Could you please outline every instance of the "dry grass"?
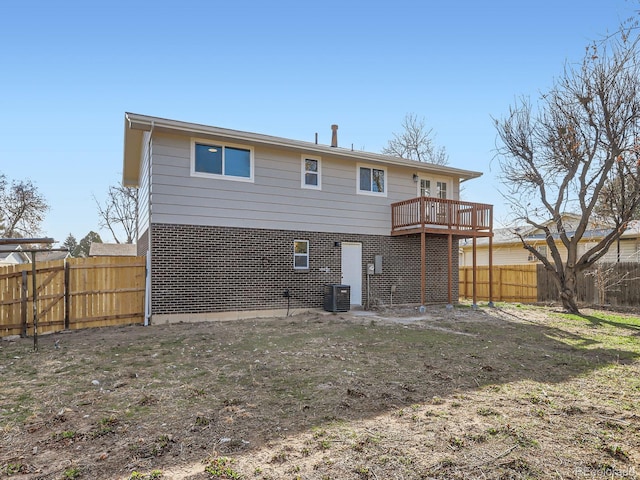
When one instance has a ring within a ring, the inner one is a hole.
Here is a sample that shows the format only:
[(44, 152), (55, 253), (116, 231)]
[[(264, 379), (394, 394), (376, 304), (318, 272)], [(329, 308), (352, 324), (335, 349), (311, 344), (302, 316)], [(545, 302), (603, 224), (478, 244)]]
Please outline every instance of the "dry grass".
[(588, 311), (581, 317), (564, 316), (548, 308), (504, 306), (497, 309), (482, 309), (430, 307), (424, 315), (410, 309), (367, 315), (317, 313), (271, 320), (89, 330), (41, 337), (39, 353), (33, 353), (30, 339), (0, 342), (0, 477), (55, 479), (73, 478), (272, 479), (397, 479), (637, 478), (640, 473), (640, 321), (637, 316)]

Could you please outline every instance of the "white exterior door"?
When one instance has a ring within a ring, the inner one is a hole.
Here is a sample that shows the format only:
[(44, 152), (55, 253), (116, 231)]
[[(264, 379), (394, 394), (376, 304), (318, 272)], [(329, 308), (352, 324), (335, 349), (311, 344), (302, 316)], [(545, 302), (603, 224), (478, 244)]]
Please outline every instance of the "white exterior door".
[(341, 280), (342, 284), (350, 286), (350, 304), (359, 306), (362, 305), (362, 243), (342, 242), (341, 257)]
[(452, 187), (450, 180), (443, 178), (436, 178), (420, 177), (417, 183), (418, 190), (417, 195), (422, 196), (433, 197), (443, 199), (452, 198), (451, 186)]

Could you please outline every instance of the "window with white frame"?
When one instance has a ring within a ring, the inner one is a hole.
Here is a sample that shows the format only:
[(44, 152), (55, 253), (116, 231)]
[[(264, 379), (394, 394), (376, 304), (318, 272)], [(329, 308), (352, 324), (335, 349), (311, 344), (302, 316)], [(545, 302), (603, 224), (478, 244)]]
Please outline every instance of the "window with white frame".
[(302, 162), (301, 169), (302, 173), (301, 184), (302, 188), (317, 189), (321, 189), (321, 160), (319, 157), (307, 156), (302, 156)]
[(386, 184), (386, 168), (379, 168), (363, 165), (357, 165), (358, 173), (358, 193), (372, 195), (378, 195), (385, 196), (387, 195)]
[(253, 148), (251, 147), (192, 139), (191, 144), (191, 169), (192, 175), (232, 179), (232, 180), (249, 181), (253, 181), (254, 159)]
[(294, 240), (293, 257), (293, 261), (294, 269), (303, 270), (309, 269), (309, 240)]
[(421, 178), (419, 184), (419, 196), (433, 197), (441, 199), (445, 199), (448, 198), (448, 181), (444, 180), (431, 179), (425, 178)]
[(424, 196), (429, 197), (431, 196), (431, 183), (429, 179), (421, 179), (420, 182), (420, 196)]

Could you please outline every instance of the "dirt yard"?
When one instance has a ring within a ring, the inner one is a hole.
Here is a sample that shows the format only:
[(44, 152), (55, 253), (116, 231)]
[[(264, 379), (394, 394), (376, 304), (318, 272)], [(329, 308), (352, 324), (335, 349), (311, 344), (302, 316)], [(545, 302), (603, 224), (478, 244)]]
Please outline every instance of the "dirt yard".
[(315, 313), (277, 319), (84, 330), (39, 337), (39, 352), (33, 352), (33, 339), (0, 340), (0, 477), (22, 479), (332, 479), (545, 479), (640, 478), (640, 319), (634, 315), (585, 310), (582, 317), (568, 316), (544, 307), (501, 306), (494, 309), (432, 306), (424, 314), (412, 307), (383, 312)]

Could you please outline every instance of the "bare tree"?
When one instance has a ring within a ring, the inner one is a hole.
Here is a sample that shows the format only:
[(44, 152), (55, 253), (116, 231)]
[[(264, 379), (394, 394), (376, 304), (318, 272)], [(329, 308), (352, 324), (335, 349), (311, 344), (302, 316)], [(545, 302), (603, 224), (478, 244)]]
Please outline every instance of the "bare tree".
[[(549, 256), (544, 256), (520, 234), (522, 245), (552, 273), (564, 308), (577, 314), (576, 288), (578, 275), (601, 258), (625, 230), (640, 202), (640, 74), (637, 38), (632, 41), (627, 32), (588, 48), (581, 65), (565, 67), (564, 74), (547, 93), (542, 96), (535, 112), (530, 102), (523, 99), (510, 109), (509, 115), (496, 123), (502, 179), (509, 191), (505, 195), (518, 219), (545, 232)], [(609, 223), (611, 228), (603, 238), (585, 252), (579, 253), (578, 245), (586, 230), (595, 207), (610, 184), (616, 184), (620, 188), (612, 189)], [(573, 226), (565, 224), (562, 212), (573, 212), (580, 218)], [(567, 251), (563, 259), (554, 239), (558, 239)], [(550, 217), (553, 221), (545, 224)]]
[(36, 236), (39, 232), (46, 213), (48, 212), (49, 206), (44, 198), (30, 180), (14, 181), (9, 184), (4, 174), (0, 174), (0, 236), (7, 238)]
[[(603, 186), (597, 203), (594, 209), (594, 215), (602, 222), (606, 222), (612, 217), (632, 199), (626, 198), (621, 194), (627, 194), (631, 193), (625, 184), (629, 179), (614, 177)], [(640, 219), (640, 204), (631, 216), (633, 220)]]
[(449, 161), (448, 155), (444, 147), (438, 147), (434, 144), (433, 133), (433, 129), (426, 129), (424, 118), (419, 119), (414, 113), (405, 115), (401, 125), (404, 130), (400, 133), (393, 133), (393, 139), (388, 141), (387, 147), (383, 148), (382, 153), (387, 155), (391, 155), (402, 158), (441, 165), (447, 165)]
[(118, 232), (123, 231), (126, 238), (124, 243), (133, 243), (137, 235), (138, 211), (138, 189), (119, 185), (109, 187), (107, 198), (103, 205), (94, 197), (100, 218), (99, 226), (109, 229), (116, 243), (122, 243), (118, 236)]

